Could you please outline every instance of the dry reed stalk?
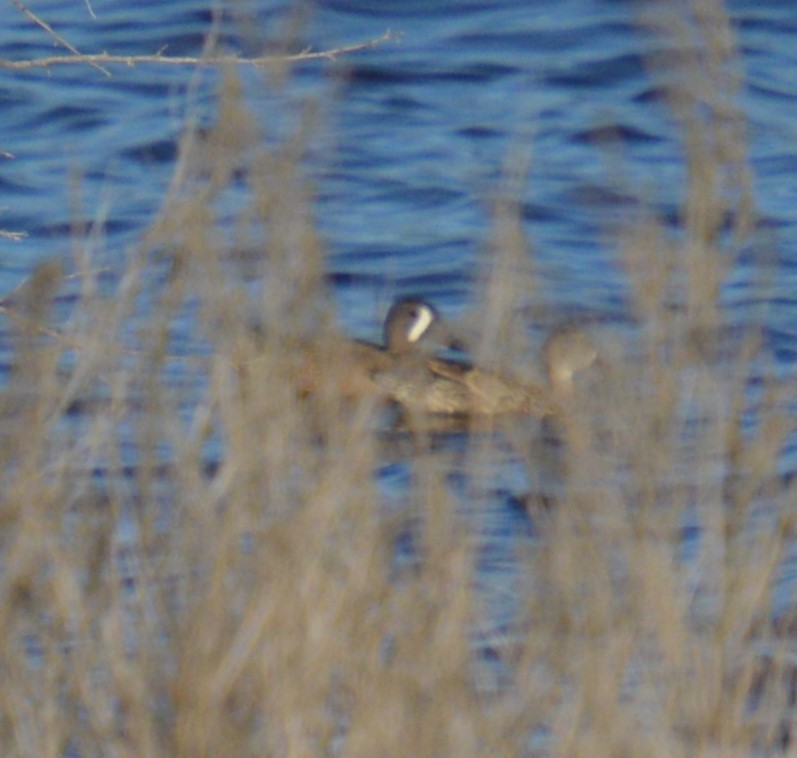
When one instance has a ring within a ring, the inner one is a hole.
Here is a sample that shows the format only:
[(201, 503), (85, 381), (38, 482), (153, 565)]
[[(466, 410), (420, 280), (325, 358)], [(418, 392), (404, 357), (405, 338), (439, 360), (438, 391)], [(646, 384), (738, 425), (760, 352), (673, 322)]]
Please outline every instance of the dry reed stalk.
[[(518, 616), (494, 648), (508, 672), (491, 692), (476, 686), (473, 629), (485, 608), (473, 581), (479, 545), (446, 481), (452, 464), (421, 437), (414, 444), (409, 505), (389, 512), (372, 474), (381, 460), (376, 403), (343, 400), (335, 390), (346, 367), (331, 360), (327, 386), (308, 398), (297, 391), (297, 365), (284, 350), (294, 339), (337, 338), (324, 288), (324, 253), (312, 221), (312, 200), (298, 175), (306, 134), (265, 152), (231, 77), (223, 87), (224, 119), (205, 141), (207, 171), (193, 170), (197, 153), (186, 149), (178, 183), (114, 293), (100, 293), (87, 270), (78, 311), (67, 327), (52, 328), (57, 271), (44, 267), (6, 308), (18, 319), (14, 372), (0, 399), (2, 438), (0, 658), (0, 752), (4, 755), (217, 755), (617, 755), (740, 754), (777, 745), (791, 727), (787, 631), (763, 665), (758, 644), (776, 639), (769, 612), (774, 575), (794, 533), (790, 490), (774, 476), (785, 427), (776, 416), (784, 401), (776, 386), (751, 410), (748, 381), (759, 352), (755, 339), (724, 363), (718, 340), (724, 321), (719, 295), (728, 265), (720, 259), (721, 227), (727, 210), (724, 177), (745, 174), (740, 132), (724, 117), (693, 123), (711, 88), (672, 97), (688, 144), (690, 182), (684, 205), (685, 243), (677, 246), (653, 218), (627, 236), (627, 269), (640, 328), (639, 346), (618, 348), (604, 378), (576, 399), (559, 432), (565, 440), (562, 495), (547, 515), (533, 514), (540, 536), (517, 558), (523, 577)], [(265, 232), (258, 294), (244, 287), (215, 217), (214, 203), (230, 182), (243, 153), (252, 204), (241, 210), (241, 237)], [(484, 288), (484, 309), (497, 332), (512, 322), (506, 304), (524, 296), (513, 275), (529, 253), (511, 202), (495, 220), (504, 259)], [(207, 379), (185, 396), (174, 378), (173, 328), (187, 312), (199, 312), (206, 342), (189, 365)], [(464, 458), (471, 501), (488, 502), (501, 437), (475, 436)], [(724, 82), (729, 48), (719, 33), (695, 67)], [(70, 425), (62, 413), (87, 395), (102, 401), (94, 418)], [(724, 17), (698, 2), (697, 30), (714, 36)], [(530, 469), (539, 465), (539, 450), (521, 432), (511, 437)], [(416, 552), (409, 566), (397, 565), (396, 540), (409, 531)], [(224, 450), (209, 475), (204, 452), (213, 441)], [(694, 556), (685, 556), (684, 530), (700, 530)], [(126, 326), (132, 313), (140, 321), (134, 334)]]

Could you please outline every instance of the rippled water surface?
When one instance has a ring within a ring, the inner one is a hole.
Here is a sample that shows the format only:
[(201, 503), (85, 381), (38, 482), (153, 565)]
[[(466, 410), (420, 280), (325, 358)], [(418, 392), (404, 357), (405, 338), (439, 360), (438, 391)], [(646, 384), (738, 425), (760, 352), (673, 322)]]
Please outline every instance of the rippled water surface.
[[(301, 65), (291, 95), (273, 95), (258, 72), (242, 69), (248, 103), (266, 130), (276, 133), (290, 123), (286, 101), (314, 93), (324, 105), (310, 163), (318, 181), (318, 217), (330, 251), (329, 270), (338, 285), (343, 322), (370, 334), (380, 313), (376, 306), (407, 289), (434, 297), (449, 313), (462, 311), (474, 289), (473, 267), (488, 235), (488, 208), (510, 154), (530, 162), (522, 193), (523, 213), (548, 298), (558, 306), (616, 313), (625, 294), (610, 236), (643, 200), (670, 219), (676, 216), (685, 191), (682, 142), (648, 61), (663, 42), (645, 27), (638, 3), (573, 1), (559, 3), (436, 3), (432, 12), (422, 3), (319, 3), (309, 16), (293, 46), (321, 49), (367, 40), (390, 30), (400, 38), (338, 61)], [(38, 259), (66, 254), (75, 216), (106, 225), (108, 263), (118, 265), (125, 245), (135, 241), (162, 201), (176, 156), (176, 144), (186, 112), (212, 119), (213, 72), (198, 77), (190, 67), (115, 66), (110, 77), (78, 65), (2, 74), (0, 145), (15, 157), (0, 163), (3, 193), (2, 228), (27, 232), (26, 241), (4, 245), (1, 285), (11, 289)], [(756, 175), (756, 200), (766, 245), (776, 247), (779, 270), (777, 293), (770, 292), (772, 327), (788, 333), (795, 201), (793, 185), (795, 57), (791, 44), (797, 13), (782, 4), (732, 3), (746, 85), (740, 99), (749, 123), (750, 155)], [(212, 16), (202, 2), (178, 2), (144, 16), (122, 2), (103, 6), (92, 20), (82, 4), (50, 2), (37, 9), (81, 51), (199, 53)], [(264, 2), (237, 8), (223, 18), (221, 40), (234, 50), (247, 53), (264, 39), (278, 40), (288, 24), (284, 7)], [(0, 31), (1, 56), (19, 60), (57, 53), (49, 37), (20, 14), (12, 14)], [(248, 34), (244, 20), (255, 18), (257, 34)], [(618, 152), (622, 173), (612, 170)]]
[[(645, 22), (642, 11), (656, 4), (601, 0), (506, 2), (318, 2), (299, 26), (283, 4), (264, 2), (231, 5), (221, 19), (221, 44), (243, 54), (257, 51), (265, 38), (279, 50), (288, 29), (296, 36), (289, 48), (325, 49), (369, 40), (389, 30), (399, 37), (366, 51), (296, 67), (292, 87), (276, 92), (261, 71), (240, 69), (246, 102), (270, 138), (285, 133), (308, 96), (320, 104), (319, 128), (310, 145), (308, 169), (316, 185), (318, 222), (328, 253), (328, 273), (345, 331), (375, 339), (384, 307), (396, 295), (411, 292), (432, 298), (449, 318), (466, 314), (479, 286), (476, 274), (490, 235), (490, 205), (504, 184), (507, 164), (528, 163), (520, 188), (522, 220), (533, 246), (535, 270), (542, 285), (520, 303), (532, 311), (541, 301), (561, 315), (584, 314), (621, 324), (628, 313), (626, 283), (618, 261), (614, 234), (644, 206), (653, 208), (676, 229), (686, 179), (682, 136), (662, 96), (662, 78), (650, 61), (666, 44)], [(110, 66), (111, 77), (80, 64), (22, 71), (0, 70), (0, 149), (11, 155), (0, 159), (0, 228), (27, 233), (20, 242), (0, 240), (0, 293), (15, 288), (40, 260), (56, 257), (69, 263), (76, 221), (103, 226), (96, 255), (111, 277), (124, 271), (125, 255), (160, 209), (177, 159), (177, 141), (188, 114), (211, 124), (218, 72), (157, 65)], [(790, 376), (797, 353), (797, 59), (797, 5), (787, 2), (730, 2), (744, 84), (738, 100), (745, 115), (759, 224), (735, 264), (723, 297), (732, 323), (742, 326), (763, 322), (776, 374)], [(95, 5), (95, 20), (82, 2), (49, 0), (34, 9), (82, 52), (199, 54), (213, 21), (204, 0), (177, 0), (143, 9), (122, 0)], [(485, 584), (506, 564), (520, 529), (514, 496), (527, 486), (510, 461), (502, 470), (482, 527), (493, 548), (483, 563)], [(48, 36), (9, 6), (0, 30), (0, 58), (18, 61), (61, 53)], [(186, 318), (175, 343), (190, 352), (192, 322)], [(786, 473), (794, 473), (794, 450), (786, 449)], [(401, 488), (385, 465), (385, 488)], [(228, 199), (231, 218), (235, 209), (235, 193)]]

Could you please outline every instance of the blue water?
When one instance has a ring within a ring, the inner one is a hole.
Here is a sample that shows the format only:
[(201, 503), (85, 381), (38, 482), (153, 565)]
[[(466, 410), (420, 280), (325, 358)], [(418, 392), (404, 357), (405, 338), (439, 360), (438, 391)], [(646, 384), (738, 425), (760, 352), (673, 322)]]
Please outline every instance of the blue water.
[[(538, 282), (534, 297), (521, 293), (520, 307), (532, 313), (538, 306), (620, 322), (628, 316), (628, 285), (618, 258), (615, 233), (646, 206), (668, 222), (675, 236), (686, 176), (682, 136), (662, 96), (662, 80), (648, 60), (667, 43), (639, 24), (644, 3), (598, 0), (338, 2), (318, 2), (298, 25), (289, 4), (264, 1), (230, 5), (220, 20), (223, 47), (239, 53), (259, 53), (264, 40), (281, 50), (288, 29), (295, 35), (289, 49), (325, 49), (369, 40), (389, 30), (399, 37), (365, 52), (297, 66), (285, 90), (260, 71), (240, 68), (245, 100), (269, 141), (288, 133), (308, 98), (320, 106), (319, 127), (310, 141), (306, 169), (318, 192), (315, 210), (327, 253), (327, 272), (343, 329), (357, 337), (377, 338), (384, 309), (394, 296), (410, 293), (428, 296), (451, 319), (467, 313), (479, 290), (478, 274), (491, 234), (491, 205), (505, 188), (507, 163), (529, 164), (517, 193)], [(187, 116), (212, 124), (218, 71), (151, 65), (109, 67), (111, 78), (81, 64), (28, 71), (0, 70), (0, 149), (14, 158), (0, 158), (0, 229), (26, 233), (21, 241), (0, 240), (0, 294), (14, 289), (41, 260), (56, 258), (71, 270), (75, 224), (101, 225), (103, 232), (95, 246), (96, 265), (106, 267), (111, 280), (125, 269), (125, 256), (160, 210), (176, 162), (178, 141)], [(797, 4), (777, 0), (729, 2), (744, 82), (738, 102), (746, 120), (758, 226), (732, 268), (723, 295), (730, 323), (739, 328), (761, 326), (768, 343), (760, 375), (792, 377), (797, 353), (797, 109)], [(123, 0), (95, 4), (96, 20), (80, 1), (52, 0), (34, 9), (82, 52), (199, 54), (213, 20), (207, 1), (178, 0), (145, 8)], [(506, 581), (514, 542), (528, 537), (513, 503), (528, 485), (510, 462), (498, 476), (482, 527), (493, 548), (483, 560), (483, 582)], [(0, 59), (21, 60), (62, 53), (45, 33), (9, 6), (0, 29)], [(175, 336), (174, 350), (190, 356), (195, 342), (189, 317)], [(8, 366), (7, 326), (0, 322), (0, 366)], [(784, 475), (797, 470), (793, 440), (784, 452)], [(239, 199), (233, 190), (222, 205), (232, 220)], [(392, 470), (386, 488), (402, 489), (404, 476)], [(791, 580), (797, 572), (789, 563), (782, 574)], [(186, 377), (176, 368), (175, 384)]]
[[(286, 130), (303, 96), (319, 98), (323, 117), (308, 160), (318, 188), (317, 216), (330, 254), (328, 265), (346, 329), (372, 335), (387, 301), (407, 290), (432, 296), (450, 316), (462, 314), (474, 293), (474, 271), (490, 233), (489, 212), (510, 155), (530, 163), (521, 193), (523, 218), (533, 247), (540, 297), (558, 308), (615, 314), (624, 307), (625, 281), (616, 264), (612, 234), (643, 202), (667, 218), (675, 218), (685, 190), (681, 138), (646, 59), (662, 42), (641, 27), (635, 4), (573, 0), (560, 3), (436, 3), (432, 14), (424, 4), (402, 3), (374, 10), (371, 3), (321, 3), (309, 15), (292, 47), (323, 49), (376, 37), (389, 29), (401, 38), (330, 63), (310, 63), (298, 67), (289, 92), (273, 92), (259, 72), (242, 69), (247, 103), (270, 136)], [(2, 72), (0, 146), (15, 157), (0, 161), (1, 228), (27, 232), (27, 240), (1, 244), (0, 292), (14, 287), (38, 260), (68, 254), (75, 220), (104, 223), (106, 262), (119, 267), (121, 250), (136, 241), (161, 204), (176, 159), (176, 144), (186, 113), (211, 121), (216, 73), (144, 65), (112, 67), (112, 79), (84, 66), (53, 67), (45, 71)], [(733, 3), (746, 86), (739, 101), (749, 122), (750, 153), (762, 233), (749, 244), (774, 248), (779, 274), (771, 290), (752, 297), (769, 300), (773, 330), (787, 325), (792, 294), (792, 233), (797, 205), (791, 179), (794, 166), (794, 60), (790, 37), (797, 13), (777, 4)], [(198, 53), (212, 18), (204, 2), (180, 2), (146, 15), (121, 2), (102, 7), (93, 21), (83, 5), (46, 2), (38, 10), (81, 51)], [(249, 52), (264, 39), (280, 40), (289, 15), (282, 5), (262, 2), (249, 5), (254, 22), (244, 25), (241, 5), (224, 16), (222, 38), (233, 51)], [(0, 31), (0, 54), (7, 59), (26, 59), (61, 52), (20, 14), (11, 13)], [(740, 269), (733, 278), (741, 292), (756, 273)], [(621, 153), (622, 177), (617, 176), (611, 155)], [(777, 350), (794, 349), (778, 340)], [(751, 270), (760, 258), (749, 255)]]

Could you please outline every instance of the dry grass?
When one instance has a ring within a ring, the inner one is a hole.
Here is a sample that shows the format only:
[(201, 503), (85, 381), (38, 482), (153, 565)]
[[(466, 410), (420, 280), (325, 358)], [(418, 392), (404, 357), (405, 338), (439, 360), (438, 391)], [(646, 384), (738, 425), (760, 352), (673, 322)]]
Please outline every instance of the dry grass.
[[(12, 375), (0, 398), (2, 561), (0, 580), (0, 755), (80, 756), (413, 755), (741, 755), (776, 752), (793, 730), (789, 620), (771, 621), (773, 577), (794, 533), (792, 493), (775, 475), (784, 434), (782, 389), (770, 384), (752, 401), (748, 382), (760, 352), (754, 336), (734, 351), (724, 350), (720, 291), (733, 246), (719, 232), (728, 213), (749, 227), (745, 194), (726, 190), (746, 172), (737, 124), (711, 97), (723, 88), (671, 90), (688, 149), (690, 186), (684, 197), (684, 241), (674, 246), (654, 219), (629, 230), (623, 249), (639, 324), (637, 345), (615, 345), (608, 371), (557, 425), (565, 443), (561, 495), (551, 510), (532, 513), (540, 536), (516, 557), (523, 578), (512, 628), (486, 646), (502, 665), (486, 665), (472, 630), (485, 622), (484, 598), (474, 590), (478, 539), (445, 478), (452, 466), (422, 436), (408, 441), (413, 479), (402, 508), (387, 508), (373, 471), (396, 450), (384, 447), (374, 402), (345, 403), (332, 390), (340, 365), (330, 353), (330, 390), (302, 398), (286, 343), (330, 335), (333, 321), (323, 287), (323, 253), (312, 223), (311, 201), (298, 174), (302, 138), (265, 152), (228, 82), (219, 127), (247, 137), (231, 147), (220, 131), (209, 136), (210, 166), (174, 194), (113, 292), (103, 292), (86, 267), (72, 321), (53, 332), (51, 303), (62, 285), (57, 267), (43, 266), (11, 303), (17, 348)], [(241, 233), (265, 232), (259, 295), (245, 287), (215, 221), (214, 204), (245, 153), (252, 204), (241, 211)], [(502, 450), (504, 434), (474, 436), (465, 457), (473, 500), (490, 493), (490, 460)], [(506, 271), (499, 265), (484, 289), (490, 330), (508, 329)], [(205, 338), (193, 357), (174, 357), (173, 324), (198, 312)], [(512, 267), (528, 255), (513, 213), (496, 216), (496, 236)], [(523, 426), (505, 431), (531, 472), (540, 464), (539, 442)], [(704, 55), (722, 73), (729, 53), (717, 36)], [(396, 561), (396, 540), (413, 534), (414, 560)], [(728, 22), (716, 12), (693, 25), (700, 33)], [(220, 441), (224, 451), (213, 472), (205, 465)], [(691, 528), (693, 554), (684, 556), (684, 531)]]

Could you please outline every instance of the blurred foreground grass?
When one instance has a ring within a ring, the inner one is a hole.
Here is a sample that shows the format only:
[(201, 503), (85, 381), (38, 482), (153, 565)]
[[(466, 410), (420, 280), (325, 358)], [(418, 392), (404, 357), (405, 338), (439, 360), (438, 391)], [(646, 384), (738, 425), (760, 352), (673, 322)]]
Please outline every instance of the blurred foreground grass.
[[(473, 639), (474, 624), (485, 612), (474, 584), (477, 545), (424, 435), (411, 439), (413, 480), (405, 510), (386, 509), (373, 476), (383, 450), (374, 402), (345, 403), (332, 391), (344, 367), (329, 356), (330, 390), (301, 398), (288, 342), (334, 334), (311, 198), (299, 174), (302, 137), (265, 151), (230, 79), (221, 91), (219, 127), (202, 142), (203, 170), (170, 199), (112, 292), (100, 288), (86, 265), (78, 304), (67, 325), (51, 323), (61, 272), (44, 265), (16, 295), (9, 310), (16, 341), (15, 361), (1, 398), (0, 754), (27, 756), (457, 755), (743, 755), (788, 750), (794, 719), (793, 621), (771, 616), (771, 592), (780, 562), (793, 545), (794, 513), (792, 488), (775, 475), (787, 427), (784, 389), (767, 382), (751, 401), (750, 378), (762, 356), (754, 333), (728, 352), (720, 294), (735, 242), (722, 232), (730, 215), (742, 236), (751, 222), (742, 130), (728, 88), (714, 86), (734, 53), (719, 34), (697, 48), (689, 82), (670, 84), (673, 109), (684, 135), (689, 166), (680, 241), (674, 245), (653, 217), (628, 228), (622, 247), (638, 325), (638, 345), (614, 345), (608, 370), (594, 391), (577, 397), (558, 427), (565, 443), (562, 494), (549, 510), (532, 513), (540, 538), (517, 558), (523, 578), (515, 622), (488, 649), (502, 665), (502, 677), (486, 682)], [(258, 295), (245, 285), (215, 218), (214, 203), (244, 157), (252, 203), (240, 212), (240, 230), (257, 229), (264, 239)], [(490, 337), (510, 315), (516, 278), (505, 273), (529, 254), (510, 202), (495, 216), (496, 262), (481, 304)], [(207, 381), (190, 407), (170, 377), (172, 330), (187, 309), (198, 315), (209, 349), (183, 361)], [(539, 449), (518, 426), (474, 441), (468, 452), (475, 467), (507, 433), (530, 470), (538, 465)], [(394, 559), (396, 540), (410, 521), (415, 532), (416, 560), (402, 569)], [(699, 34), (728, 28), (714, 4), (696, 4), (716, 13), (695, 23)], [(204, 460), (209, 437), (222, 440), (224, 454), (211, 473)], [(684, 557), (684, 534), (699, 530), (697, 556)], [(133, 349), (126, 323), (133, 312), (139, 320)], [(137, 306), (144, 295), (149, 303), (144, 324)]]

